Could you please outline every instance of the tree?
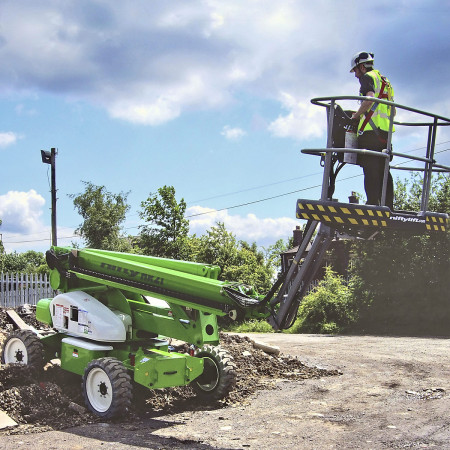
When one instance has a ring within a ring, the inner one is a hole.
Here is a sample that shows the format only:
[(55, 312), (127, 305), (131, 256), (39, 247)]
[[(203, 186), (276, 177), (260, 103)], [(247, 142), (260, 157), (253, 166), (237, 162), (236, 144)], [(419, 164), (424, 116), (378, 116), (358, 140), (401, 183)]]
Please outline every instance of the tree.
[[(447, 294), (450, 290), (450, 233), (435, 233), (413, 236), (398, 232), (385, 232), (376, 240), (353, 245), (352, 272), (354, 279), (354, 294), (359, 302), (359, 312), (358, 331), (383, 332), (398, 332), (412, 334), (421, 334), (428, 333), (447, 334), (450, 317), (450, 307)], [(396, 189), (396, 206), (406, 210), (418, 211), (421, 197), (421, 177), (413, 176), (410, 182), (398, 182)], [(430, 192), (429, 210), (450, 213), (449, 201), (450, 178), (437, 175), (433, 180), (433, 187)]]
[[(1, 256), (4, 252), (4, 247), (2, 242), (0, 239), (0, 254)], [(0, 226), (2, 225), (2, 221), (0, 218)]]
[(43, 273), (48, 272), (48, 267), (46, 263), (44, 253), (31, 250), (23, 253), (11, 252), (13, 253), (4, 253), (0, 255), (0, 272), (13, 273)]
[(145, 201), (141, 202), (140, 218), (146, 222), (146, 225), (140, 226), (140, 236), (139, 234), (140, 247), (145, 254), (176, 259), (185, 259), (189, 228), (189, 222), (184, 216), (186, 209), (186, 204), (183, 198), (178, 203), (175, 197), (175, 188), (172, 186), (165, 186), (158, 189), (157, 193), (150, 193), (149, 197)]
[(83, 181), (85, 185), (85, 192), (68, 196), (73, 199), (74, 205), (78, 212), (83, 217), (84, 221), (75, 231), (85, 240), (88, 247), (100, 249), (122, 251), (131, 250), (131, 245), (127, 239), (121, 235), (121, 224), (125, 221), (126, 213), (130, 208), (127, 202), (127, 197), (129, 193), (114, 194), (106, 190), (105, 186), (97, 186), (89, 182)]
[[(419, 211), (420, 207), (422, 192), (422, 186), (423, 180), (420, 174), (416, 172), (406, 181), (396, 180), (395, 199), (395, 210)], [(450, 177), (442, 174), (435, 174), (432, 178), (430, 186), (430, 193), (428, 210), (437, 212), (450, 213)]]
[(199, 248), (197, 256), (197, 261), (220, 266), (221, 270), (221, 279), (224, 279), (223, 274), (229, 266), (233, 265), (236, 260), (238, 250), (237, 247), (238, 244), (235, 236), (231, 232), (227, 231), (223, 222), (217, 222), (216, 225), (207, 230), (205, 235), (202, 235), (199, 239)]
[(264, 294), (270, 289), (275, 272), (271, 263), (265, 259), (263, 251), (258, 250), (256, 243), (250, 244), (244, 241), (239, 241), (235, 258), (230, 265), (223, 270), (223, 279), (231, 281), (239, 281), (255, 288), (259, 293)]
[(275, 242), (276, 243), (266, 248), (263, 248), (264, 254), (265, 259), (269, 265), (273, 268), (274, 272), (279, 272), (281, 269), (281, 259), (280, 255), (284, 252), (293, 247), (293, 237), (290, 237), (286, 240), (280, 239)]
[(230, 281), (238, 281), (252, 286), (261, 293), (265, 293), (271, 286), (274, 273), (273, 266), (265, 257), (264, 253), (258, 249), (256, 243), (250, 244), (244, 241), (237, 241), (236, 237), (230, 232), (226, 230), (224, 223), (219, 222), (199, 238), (199, 247), (197, 255), (197, 261), (210, 264), (218, 265), (221, 269), (221, 273), (218, 279)]

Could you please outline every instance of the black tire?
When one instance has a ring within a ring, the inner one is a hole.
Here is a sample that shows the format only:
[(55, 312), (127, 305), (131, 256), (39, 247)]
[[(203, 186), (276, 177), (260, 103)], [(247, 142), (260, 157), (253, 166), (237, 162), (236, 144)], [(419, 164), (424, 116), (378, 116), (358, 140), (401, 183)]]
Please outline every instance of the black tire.
[(3, 344), (2, 348), (1, 363), (4, 364), (23, 364), (40, 371), (44, 366), (44, 347), (38, 336), (32, 330), (17, 330), (10, 333)]
[(225, 398), (235, 386), (236, 382), (236, 367), (232, 356), (225, 350), (220, 347), (205, 345), (197, 351), (195, 357), (204, 358), (204, 372), (190, 384), (195, 392), (202, 400), (209, 401), (216, 401)]
[(100, 417), (109, 419), (114, 418), (127, 413), (131, 405), (132, 395), (132, 387), (131, 378), (122, 362), (114, 358), (109, 357), (105, 357), (91, 361), (86, 368), (82, 380), (82, 390), (86, 405), (91, 412)]

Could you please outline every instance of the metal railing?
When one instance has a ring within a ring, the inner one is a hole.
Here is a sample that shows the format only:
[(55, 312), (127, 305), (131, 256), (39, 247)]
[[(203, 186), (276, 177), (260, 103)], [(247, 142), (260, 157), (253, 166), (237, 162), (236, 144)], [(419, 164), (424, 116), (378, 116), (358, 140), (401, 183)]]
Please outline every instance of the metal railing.
[[(391, 157), (395, 156), (425, 163), (423, 167), (401, 167), (392, 166), (393, 169), (420, 171), (424, 172), (421, 203), (421, 211), (425, 212), (428, 208), (429, 195), (432, 172), (450, 172), (450, 167), (436, 163), (434, 158), (437, 130), (439, 126), (450, 126), (450, 119), (442, 116), (378, 98), (362, 96), (335, 96), (331, 97), (312, 98), (311, 103), (326, 108), (328, 121), (327, 138), (327, 148), (317, 149), (303, 149), (301, 153), (320, 155), (324, 156), (324, 170), (322, 187), (321, 200), (329, 200), (328, 195), (330, 183), (330, 176), (332, 169), (332, 153), (351, 153), (369, 155), (385, 159), (384, 174), (382, 187), (381, 206), (386, 206), (387, 183)], [(390, 106), (389, 127), (386, 149), (380, 152), (363, 149), (345, 148), (332, 148), (332, 132), (336, 102), (341, 100), (367, 101), (381, 103)], [(392, 135), (394, 125), (412, 127), (428, 127), (428, 136), (425, 157), (420, 157), (392, 152)], [(431, 122), (400, 122), (394, 120), (396, 109), (400, 109), (431, 118)]]

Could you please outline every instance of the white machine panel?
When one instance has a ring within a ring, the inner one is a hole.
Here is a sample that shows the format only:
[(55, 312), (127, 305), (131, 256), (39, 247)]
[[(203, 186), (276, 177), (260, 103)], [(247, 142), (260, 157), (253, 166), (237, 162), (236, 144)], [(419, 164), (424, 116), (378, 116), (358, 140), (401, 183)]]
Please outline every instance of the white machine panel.
[[(61, 332), (67, 333), (71, 335), (86, 338), (97, 341), (108, 342), (124, 342), (126, 339), (126, 327), (123, 319), (124, 313), (117, 314), (104, 305), (99, 301), (85, 292), (79, 291), (74, 291), (68, 293), (58, 294), (52, 301), (50, 307), (54, 328)], [(127, 322), (131, 323), (131, 318), (126, 314)]]

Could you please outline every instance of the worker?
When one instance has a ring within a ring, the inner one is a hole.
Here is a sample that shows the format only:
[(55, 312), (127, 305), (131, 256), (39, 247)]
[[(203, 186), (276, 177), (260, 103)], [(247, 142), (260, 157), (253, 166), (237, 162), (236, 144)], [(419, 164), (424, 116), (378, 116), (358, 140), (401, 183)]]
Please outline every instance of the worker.
[[(390, 106), (383, 104), (364, 100), (357, 111), (352, 115), (352, 119), (359, 120), (358, 129), (358, 148), (381, 152), (387, 148), (387, 143), (389, 127)], [(393, 94), (393, 89), (388, 79), (373, 68), (374, 62), (374, 54), (367, 52), (359, 52), (352, 57), (350, 73), (354, 73), (360, 84), (360, 96), (373, 97), (390, 101), (394, 101)], [(385, 158), (363, 155), (358, 155), (358, 164), (362, 166), (364, 174), (364, 186), (367, 198), (367, 204), (374, 205), (380, 205), (381, 201), (385, 162)], [(393, 180), (389, 171), (388, 176), (386, 196), (386, 206), (393, 210)]]

